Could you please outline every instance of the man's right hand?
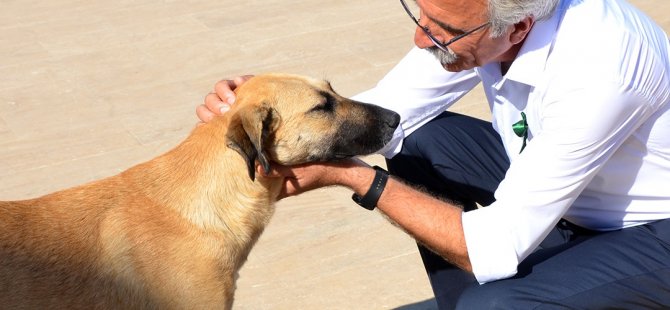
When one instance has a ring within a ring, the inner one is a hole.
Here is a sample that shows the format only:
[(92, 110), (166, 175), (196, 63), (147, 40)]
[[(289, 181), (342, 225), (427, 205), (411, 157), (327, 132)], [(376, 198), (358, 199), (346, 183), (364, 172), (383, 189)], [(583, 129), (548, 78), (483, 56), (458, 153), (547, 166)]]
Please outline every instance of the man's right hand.
[(199, 105), (196, 109), (196, 113), (199, 119), (203, 122), (209, 122), (215, 115), (221, 115), (229, 110), (231, 106), (235, 101), (235, 95), (234, 90), (252, 77), (254, 75), (242, 75), (244, 76), (239, 76), (232, 79), (225, 79), (216, 83), (212, 92), (205, 96), (204, 104)]

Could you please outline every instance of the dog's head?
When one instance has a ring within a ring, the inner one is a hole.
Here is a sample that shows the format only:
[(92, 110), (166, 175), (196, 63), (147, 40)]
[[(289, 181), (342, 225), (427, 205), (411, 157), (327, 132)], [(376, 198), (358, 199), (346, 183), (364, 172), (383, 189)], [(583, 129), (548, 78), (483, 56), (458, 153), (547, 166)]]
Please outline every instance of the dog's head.
[(333, 90), (328, 82), (300, 76), (279, 74), (267, 74), (257, 76), (247, 81), (236, 90), (237, 100), (231, 112), (231, 119), (227, 135), (227, 145), (242, 155), (246, 160), (250, 178), (255, 180), (255, 160), (261, 164), (265, 171), (269, 171), (270, 160), (287, 166), (309, 162), (326, 161), (373, 153), (389, 142), (401, 118), (397, 113), (372, 105), (350, 100), (339, 95)]

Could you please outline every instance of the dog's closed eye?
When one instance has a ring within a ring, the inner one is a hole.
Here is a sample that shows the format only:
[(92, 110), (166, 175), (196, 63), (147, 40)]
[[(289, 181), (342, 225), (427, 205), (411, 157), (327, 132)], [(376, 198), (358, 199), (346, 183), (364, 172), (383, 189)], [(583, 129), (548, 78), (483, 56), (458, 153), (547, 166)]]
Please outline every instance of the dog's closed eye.
[(334, 111), (336, 100), (332, 95), (326, 92), (320, 92), (320, 93), (322, 97), (321, 102), (312, 108), (310, 112), (327, 112), (329, 113)]

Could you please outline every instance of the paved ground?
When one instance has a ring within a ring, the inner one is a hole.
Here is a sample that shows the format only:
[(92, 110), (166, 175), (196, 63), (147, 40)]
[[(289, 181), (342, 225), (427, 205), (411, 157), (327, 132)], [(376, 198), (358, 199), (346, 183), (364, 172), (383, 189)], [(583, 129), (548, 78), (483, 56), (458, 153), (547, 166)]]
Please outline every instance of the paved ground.
[[(176, 145), (196, 123), (194, 108), (217, 80), (241, 74), (274, 71), (297, 73), (327, 78), (342, 95), (351, 95), (371, 87), (412, 47), (413, 26), (397, 1), (318, 0), (180, 1), (168, 0), (108, 1), (67, 0), (0, 0), (0, 184), (0, 200), (12, 200), (32, 197), (118, 173), (135, 164), (152, 158)], [(349, 201), (350, 192), (331, 187), (279, 202), (275, 216), (241, 272), (235, 309), (434, 309), (430, 290), (413, 241), (374, 212), (366, 212)], [(636, 4), (670, 30), (670, 0), (634, 0)], [(488, 119), (480, 91), (474, 91), (456, 106), (457, 111)], [(384, 163), (382, 158), (374, 156), (365, 159), (378, 164)]]

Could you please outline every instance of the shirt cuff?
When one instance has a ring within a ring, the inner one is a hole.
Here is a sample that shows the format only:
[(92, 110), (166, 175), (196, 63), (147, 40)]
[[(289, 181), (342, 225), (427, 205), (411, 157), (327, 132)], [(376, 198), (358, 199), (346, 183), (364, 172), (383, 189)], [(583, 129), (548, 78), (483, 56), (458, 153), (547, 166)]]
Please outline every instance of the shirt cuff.
[(517, 273), (517, 267), (519, 263), (518, 258), (511, 239), (511, 232), (505, 228), (505, 216), (495, 206), (493, 205), (487, 207), (463, 213), (462, 222), (467, 249), (473, 272), (477, 280), (480, 284), (511, 277)]

